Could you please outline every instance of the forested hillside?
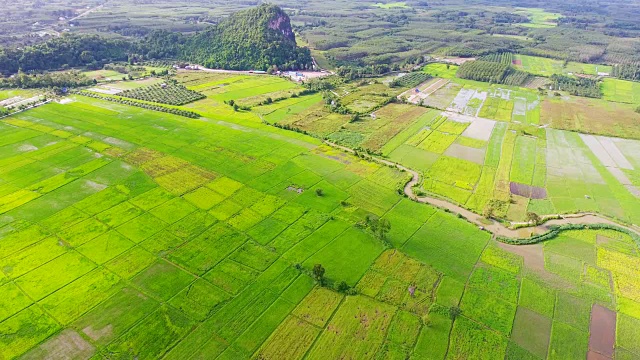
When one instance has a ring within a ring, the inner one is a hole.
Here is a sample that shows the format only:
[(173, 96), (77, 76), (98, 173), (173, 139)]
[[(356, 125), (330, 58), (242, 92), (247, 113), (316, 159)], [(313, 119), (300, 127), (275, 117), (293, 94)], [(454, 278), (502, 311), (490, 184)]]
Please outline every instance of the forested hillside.
[(285, 12), (275, 5), (263, 5), (258, 7), (238, 12), (216, 25), (211, 26), (204, 32), (189, 36), (174, 32), (160, 31), (153, 32), (143, 39), (106, 38), (95, 35), (75, 35), (65, 34), (40, 44), (18, 48), (8, 48), (0, 49), (0, 71), (6, 75), (22, 71), (32, 71), (55, 70), (73, 67), (86, 66), (90, 68), (100, 68), (106, 62), (145, 59), (172, 59), (190, 61), (210, 67), (240, 70), (266, 70), (273, 66), (283, 69), (308, 69), (312, 63), (309, 49), (297, 47), (289, 18)]
[(293, 33), (288, 15), (278, 7), (273, 5), (263, 5), (259, 7), (239, 12), (232, 17), (211, 28), (188, 39), (182, 51), (184, 58), (208, 67), (241, 70), (254, 68), (264, 70), (273, 65), (286, 69), (308, 68), (311, 64), (311, 57), (308, 49), (301, 49), (296, 46), (295, 36)]
[(0, 49), (0, 71), (5, 74), (15, 73), (19, 70), (25, 71), (61, 69), (80, 66), (101, 67), (103, 61), (118, 61), (127, 60), (129, 54), (136, 52), (138, 45), (130, 41), (118, 39), (108, 39), (95, 35), (64, 35), (39, 44), (22, 48), (6, 48)]

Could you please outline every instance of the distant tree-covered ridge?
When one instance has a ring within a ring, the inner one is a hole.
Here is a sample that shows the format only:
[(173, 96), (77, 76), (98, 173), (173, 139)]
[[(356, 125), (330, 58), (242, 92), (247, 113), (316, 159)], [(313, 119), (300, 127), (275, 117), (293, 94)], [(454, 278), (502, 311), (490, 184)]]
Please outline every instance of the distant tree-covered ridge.
[(242, 70), (265, 70), (276, 67), (283, 70), (307, 69), (313, 65), (309, 49), (297, 47), (295, 38), (288, 15), (276, 5), (266, 5), (238, 12), (226, 19), (202, 32), (190, 36), (166, 31), (154, 31), (141, 40), (118, 38), (106, 38), (95, 35), (81, 35), (67, 34), (36, 45), (19, 48), (0, 48), (0, 72), (6, 75), (19, 72), (54, 70), (83, 66), (98, 68), (107, 62), (146, 59), (158, 59), (169, 58), (193, 62), (208, 67)]

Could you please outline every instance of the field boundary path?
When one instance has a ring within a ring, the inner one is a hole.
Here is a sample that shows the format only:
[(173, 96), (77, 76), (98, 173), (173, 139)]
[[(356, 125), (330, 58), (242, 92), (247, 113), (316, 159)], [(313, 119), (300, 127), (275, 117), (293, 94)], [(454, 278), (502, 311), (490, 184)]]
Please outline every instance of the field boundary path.
[[(543, 224), (525, 226), (529, 223), (510, 222), (511, 226), (523, 226), (516, 229), (506, 226), (502, 223), (492, 219), (487, 219), (469, 210), (447, 200), (429, 196), (419, 196), (414, 193), (413, 187), (419, 183), (420, 177), (418, 172), (394, 162), (369, 155), (367, 159), (389, 166), (393, 166), (411, 174), (411, 179), (404, 185), (404, 193), (409, 198), (420, 203), (424, 203), (458, 214), (470, 222), (482, 229), (490, 232), (496, 236), (506, 237), (516, 239), (526, 237), (533, 234), (542, 234), (550, 231), (552, 226), (573, 224), (578, 225), (584, 225), (605, 224), (617, 226), (623, 228), (640, 235), (640, 229), (637, 225), (628, 226), (611, 220), (599, 214), (593, 213), (559, 214), (542, 216)], [(355, 150), (324, 140), (326, 144), (350, 153), (355, 154)]]

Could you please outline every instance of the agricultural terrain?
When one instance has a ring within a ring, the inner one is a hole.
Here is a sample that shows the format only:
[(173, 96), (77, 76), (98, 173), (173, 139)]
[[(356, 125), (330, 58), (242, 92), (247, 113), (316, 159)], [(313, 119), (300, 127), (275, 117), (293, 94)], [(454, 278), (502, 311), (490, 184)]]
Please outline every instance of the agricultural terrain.
[[(334, 103), (350, 110), (344, 114), (333, 111), (320, 94), (283, 78), (260, 75), (181, 71), (168, 89), (143, 79), (124, 94), (99, 91), (118, 84), (100, 85), (0, 120), (0, 336), (0, 358), (275, 359), (407, 359), (579, 359), (588, 356), (622, 359), (640, 358), (640, 257), (637, 234), (597, 227), (564, 231), (549, 241), (526, 246), (508, 245), (449, 211), (412, 201), (401, 194), (411, 174), (326, 145), (324, 139), (365, 153), (376, 154), (420, 172), (422, 183), (414, 191), (436, 195), (481, 214), (492, 203), (494, 216), (521, 222), (529, 211), (540, 215), (592, 211), (629, 223), (638, 222), (639, 140), (615, 138), (624, 128), (601, 129), (596, 135), (579, 134), (555, 125), (546, 104), (571, 104), (531, 89), (451, 78), (414, 77), (433, 91), (418, 104), (395, 101), (416, 85), (402, 82), (393, 88), (386, 79), (342, 83), (332, 90)], [(606, 84), (605, 92), (628, 91), (622, 84)]]

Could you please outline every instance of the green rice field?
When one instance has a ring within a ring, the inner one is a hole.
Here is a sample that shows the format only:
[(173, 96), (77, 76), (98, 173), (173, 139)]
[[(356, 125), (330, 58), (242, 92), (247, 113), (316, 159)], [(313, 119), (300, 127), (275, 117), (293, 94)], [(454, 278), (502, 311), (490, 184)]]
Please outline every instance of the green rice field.
[[(633, 237), (613, 230), (572, 230), (539, 245), (509, 246), (456, 215), (400, 196), (409, 175), (392, 166), (384, 166), (324, 144), (323, 138), (356, 149), (371, 151), (421, 172), (420, 191), (450, 200), (481, 214), (489, 203), (498, 202), (493, 215), (520, 222), (531, 211), (542, 214), (594, 211), (631, 223), (639, 223), (638, 200), (618, 173), (634, 174), (640, 164), (638, 140), (590, 137), (565, 130), (538, 127), (541, 99), (533, 91), (460, 81), (450, 101), (443, 110), (379, 101), (385, 85), (374, 83), (354, 90), (376, 104), (374, 112), (355, 121), (327, 109), (320, 94), (291, 97), (303, 87), (276, 77), (188, 72), (179, 75), (180, 83), (208, 97), (177, 108), (198, 111), (203, 117), (194, 119), (77, 95), (0, 119), (0, 295), (0, 358), (147, 359), (479, 359), (570, 359), (587, 357), (590, 332), (601, 325), (592, 320), (592, 310), (602, 307), (615, 317), (614, 341), (616, 358), (639, 358), (640, 290), (640, 253)], [(543, 199), (512, 194), (511, 182), (547, 192)], [(368, 224), (373, 218), (388, 221), (390, 229), (381, 235)], [(354, 96), (343, 95), (344, 104), (369, 109)], [(227, 101), (250, 104), (252, 109), (234, 111)], [(290, 125), (314, 136), (278, 128), (270, 124)], [(318, 263), (326, 270), (320, 282), (313, 270)], [(267, 97), (283, 99), (260, 105)], [(466, 114), (473, 107), (479, 116)]]

